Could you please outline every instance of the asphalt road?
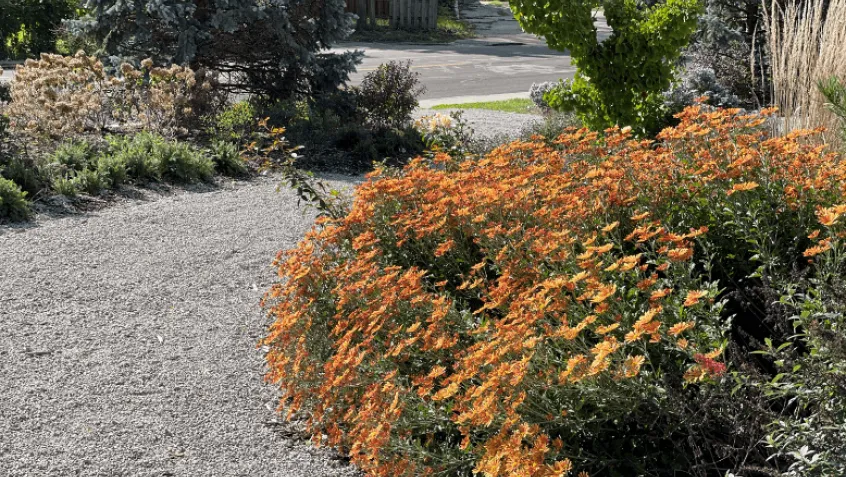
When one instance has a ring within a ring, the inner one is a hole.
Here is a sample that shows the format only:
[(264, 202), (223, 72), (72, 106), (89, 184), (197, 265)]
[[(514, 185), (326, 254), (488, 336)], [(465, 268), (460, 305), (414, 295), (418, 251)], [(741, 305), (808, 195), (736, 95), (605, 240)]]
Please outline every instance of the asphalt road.
[[(391, 60), (400, 61), (411, 60), (413, 69), (420, 74), (420, 79), (426, 90), (422, 96), (421, 106), (452, 100), (463, 102), (478, 97), (496, 97), (527, 96), (528, 88), (535, 82), (552, 81), (572, 77), (575, 70), (568, 55), (548, 49), (543, 42), (524, 38), (525, 44), (506, 43), (497, 45), (490, 41), (483, 40), (434, 45), (344, 43), (334, 51), (356, 49), (365, 51), (364, 61), (351, 78), (353, 84), (360, 82), (364, 75)], [(14, 72), (14, 66), (5, 67), (2, 80), (10, 80)]]
[(533, 83), (572, 77), (575, 71), (567, 54), (550, 50), (542, 42), (533, 42), (520, 45), (514, 44), (493, 45), (480, 41), (442, 45), (405, 45), (346, 43), (337, 50), (358, 49), (365, 51), (365, 59), (351, 79), (354, 84), (360, 81), (363, 76), (383, 63), (393, 60), (400, 61), (411, 60), (413, 70), (419, 73), (421, 82), (427, 88), (422, 97), (424, 101), (494, 95), (505, 96), (512, 94), (525, 96)]

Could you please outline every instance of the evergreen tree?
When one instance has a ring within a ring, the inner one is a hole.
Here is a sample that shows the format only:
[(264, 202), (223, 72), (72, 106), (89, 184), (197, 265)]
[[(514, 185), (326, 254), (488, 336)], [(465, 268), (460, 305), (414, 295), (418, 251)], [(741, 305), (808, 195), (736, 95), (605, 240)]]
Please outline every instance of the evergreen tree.
[(717, 80), (740, 98), (744, 106), (752, 108), (767, 104), (769, 94), (769, 62), (766, 52), (766, 34), (764, 30), (763, 13), (760, 0), (705, 0), (705, 13), (700, 17), (699, 28), (687, 53), (692, 61), (691, 70), (705, 68), (713, 70)]
[(70, 24), (75, 32), (92, 35), (100, 41), (105, 53), (138, 60), (149, 56), (158, 64), (174, 63), (221, 73), (221, 86), (233, 92), (255, 93), (267, 99), (285, 99), (310, 95), (336, 88), (345, 81), (360, 61), (362, 55), (359, 51), (333, 55), (325, 51), (334, 43), (346, 37), (352, 30), (354, 16), (346, 12), (344, 0), (84, 0), (91, 15)]

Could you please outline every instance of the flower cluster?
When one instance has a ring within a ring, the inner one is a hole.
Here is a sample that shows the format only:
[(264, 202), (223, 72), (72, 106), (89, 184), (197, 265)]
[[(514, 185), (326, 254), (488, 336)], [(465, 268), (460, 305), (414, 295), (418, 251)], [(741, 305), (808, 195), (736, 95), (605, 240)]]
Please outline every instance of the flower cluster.
[[(708, 217), (680, 204), (750, 204), (754, 194), (769, 194), (780, 199), (785, 212), (812, 210), (844, 195), (846, 171), (838, 157), (802, 140), (809, 132), (768, 140), (760, 127), (766, 118), (733, 110), (704, 111), (696, 105), (680, 113), (680, 126), (663, 131), (658, 143), (632, 140), (628, 130), (610, 129), (603, 135), (585, 130), (564, 132), (555, 142), (512, 142), (477, 160), (456, 159), (445, 154), (415, 160), (400, 172), (379, 169), (358, 190), (350, 213), (340, 220), (323, 219), (295, 249), (277, 255), (280, 280), (266, 295), (262, 304), (275, 319), (261, 345), (267, 347), (268, 379), (284, 390), (282, 409), (308, 411), (312, 435), (344, 450), (370, 475), (457, 475), (473, 472), (487, 476), (551, 476), (602, 468), (601, 456), (581, 451), (583, 445), (641, 408), (667, 398), (666, 386), (707, 386), (728, 372), (721, 358), (726, 341), (719, 284), (709, 280), (698, 257), (712, 232)], [(820, 210), (822, 220), (836, 221), (843, 210)]]

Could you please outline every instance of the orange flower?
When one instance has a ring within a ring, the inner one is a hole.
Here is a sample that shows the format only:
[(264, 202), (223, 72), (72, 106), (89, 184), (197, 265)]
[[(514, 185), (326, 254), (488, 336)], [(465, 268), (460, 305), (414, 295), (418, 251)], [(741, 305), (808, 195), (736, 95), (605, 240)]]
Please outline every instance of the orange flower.
[(668, 258), (672, 261), (676, 261), (677, 262), (689, 260), (693, 255), (693, 248), (676, 248), (668, 251), (667, 254)]
[(668, 330), (668, 334), (675, 337), (687, 330), (691, 329), (696, 325), (692, 320), (687, 322), (681, 322), (674, 325)]
[(735, 184), (731, 189), (727, 191), (727, 195), (731, 196), (732, 195), (737, 192), (743, 191), (747, 191), (752, 190), (760, 186), (755, 182), (745, 182), (743, 183)]
[(625, 361), (623, 365), (623, 375), (628, 378), (631, 378), (637, 376), (645, 360), (644, 356), (629, 356)]
[(708, 295), (708, 292), (703, 290), (692, 290), (687, 293), (686, 299), (683, 304), (686, 307), (690, 307), (696, 305), (700, 300), (702, 298)]

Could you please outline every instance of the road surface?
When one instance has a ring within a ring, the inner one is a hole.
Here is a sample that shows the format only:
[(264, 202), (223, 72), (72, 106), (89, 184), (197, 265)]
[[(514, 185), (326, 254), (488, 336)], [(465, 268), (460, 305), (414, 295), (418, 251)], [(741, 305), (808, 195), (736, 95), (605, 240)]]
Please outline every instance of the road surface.
[(494, 45), (480, 41), (433, 45), (405, 45), (346, 43), (335, 50), (358, 49), (365, 51), (365, 59), (351, 79), (353, 84), (359, 82), (363, 76), (383, 63), (393, 60), (398, 61), (411, 60), (413, 70), (419, 73), (421, 82), (427, 88), (421, 99), (427, 101), (473, 96), (491, 96), (526, 95), (532, 83), (557, 80), (572, 77), (575, 71), (567, 54), (550, 50), (542, 42)]
[[(505, 42), (501, 44), (485, 40), (471, 40), (449, 44), (424, 45), (357, 43), (344, 43), (332, 51), (356, 49), (365, 51), (364, 61), (351, 78), (353, 84), (360, 82), (364, 75), (391, 60), (398, 61), (411, 60), (413, 69), (420, 74), (421, 84), (427, 88), (421, 98), (421, 104), (426, 106), (446, 102), (466, 102), (476, 97), (488, 97), (495, 100), (510, 97), (527, 96), (529, 87), (535, 82), (552, 81), (572, 77), (575, 70), (567, 54), (549, 50), (542, 41), (524, 39), (525, 43)], [(8, 66), (3, 73), (2, 80), (9, 81), (14, 73), (14, 66)]]

